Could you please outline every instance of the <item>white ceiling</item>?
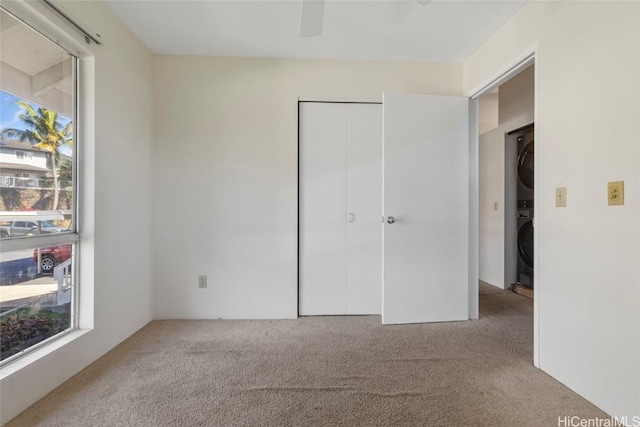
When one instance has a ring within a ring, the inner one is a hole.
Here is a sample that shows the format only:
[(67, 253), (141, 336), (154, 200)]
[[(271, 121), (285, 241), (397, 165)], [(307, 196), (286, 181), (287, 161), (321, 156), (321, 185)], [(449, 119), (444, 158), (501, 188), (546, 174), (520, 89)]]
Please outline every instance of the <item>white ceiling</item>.
[(527, 2), (526, 0), (486, 1), (435, 0), (424, 7), (413, 0), (327, 0), (325, 8), (324, 30), (320, 36), (305, 38), (299, 37), (300, 0), (279, 1), (267, 0), (250, 1), (240, 0), (179, 0), (105, 0), (106, 5), (156, 54), (305, 58), (355, 59), (366, 60), (411, 60), (437, 62), (463, 62)]

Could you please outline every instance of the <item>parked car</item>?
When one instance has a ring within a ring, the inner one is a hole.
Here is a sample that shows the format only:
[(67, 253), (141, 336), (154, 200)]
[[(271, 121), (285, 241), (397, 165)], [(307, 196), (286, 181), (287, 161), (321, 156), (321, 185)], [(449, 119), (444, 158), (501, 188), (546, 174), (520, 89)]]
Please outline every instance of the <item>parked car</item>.
[[(71, 258), (72, 250), (72, 245), (60, 245), (56, 246), (40, 248), (40, 265), (42, 273), (52, 273), (55, 266)], [(35, 249), (33, 255), (34, 261), (38, 262), (38, 249)]]
[(57, 226), (51, 221), (42, 221), (39, 229), (37, 221), (13, 221), (7, 226), (0, 226), (0, 238), (28, 236), (31, 235), (56, 233), (69, 230), (66, 228)]

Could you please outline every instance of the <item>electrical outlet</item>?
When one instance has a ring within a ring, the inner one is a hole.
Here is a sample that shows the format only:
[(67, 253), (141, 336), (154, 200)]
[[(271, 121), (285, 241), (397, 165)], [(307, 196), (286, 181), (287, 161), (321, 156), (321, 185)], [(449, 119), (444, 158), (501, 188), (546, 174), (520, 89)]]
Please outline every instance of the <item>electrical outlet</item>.
[(205, 275), (200, 275), (198, 278), (198, 287), (202, 289), (207, 288), (207, 276)]
[(565, 187), (557, 187), (556, 190), (556, 207), (567, 207), (567, 188)]
[(617, 181), (615, 182), (608, 182), (608, 205), (624, 205), (624, 181)]

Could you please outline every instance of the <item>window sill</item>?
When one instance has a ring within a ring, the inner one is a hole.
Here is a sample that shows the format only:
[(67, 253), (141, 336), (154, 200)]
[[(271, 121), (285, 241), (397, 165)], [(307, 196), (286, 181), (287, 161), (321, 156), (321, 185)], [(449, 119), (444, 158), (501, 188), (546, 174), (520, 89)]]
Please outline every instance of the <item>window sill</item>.
[(81, 337), (93, 329), (76, 329), (61, 336), (60, 338), (53, 340), (49, 343), (19, 358), (0, 369), (0, 381), (1, 381), (24, 368), (36, 362)]

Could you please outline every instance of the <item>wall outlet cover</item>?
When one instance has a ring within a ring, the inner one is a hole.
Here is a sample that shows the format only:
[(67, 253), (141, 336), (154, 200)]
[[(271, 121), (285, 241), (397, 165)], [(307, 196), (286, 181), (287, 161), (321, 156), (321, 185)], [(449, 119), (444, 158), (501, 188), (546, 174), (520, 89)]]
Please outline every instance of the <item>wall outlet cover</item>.
[(205, 275), (199, 275), (198, 280), (198, 287), (202, 289), (207, 288), (207, 276)]
[(608, 182), (608, 206), (619, 205), (624, 205), (624, 181), (616, 181), (614, 182)]
[(556, 190), (556, 199), (555, 197), (556, 203), (556, 207), (567, 207), (567, 187), (557, 187)]

